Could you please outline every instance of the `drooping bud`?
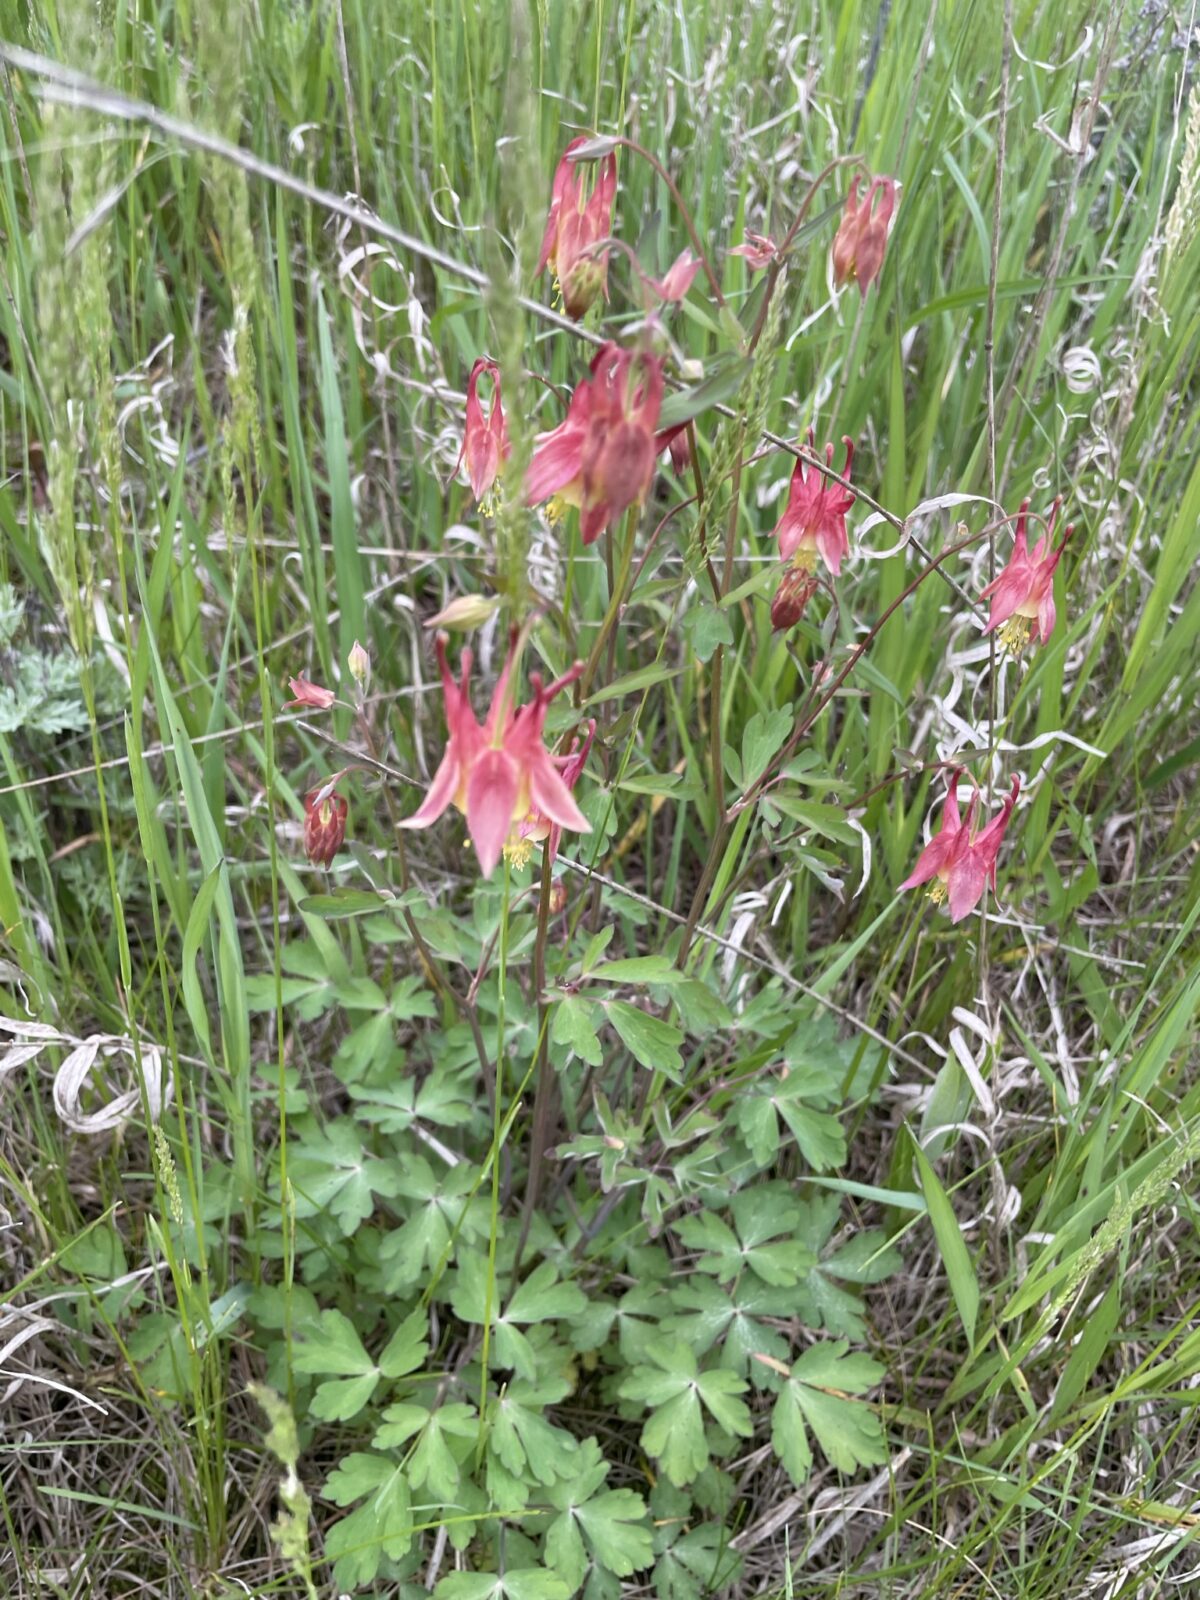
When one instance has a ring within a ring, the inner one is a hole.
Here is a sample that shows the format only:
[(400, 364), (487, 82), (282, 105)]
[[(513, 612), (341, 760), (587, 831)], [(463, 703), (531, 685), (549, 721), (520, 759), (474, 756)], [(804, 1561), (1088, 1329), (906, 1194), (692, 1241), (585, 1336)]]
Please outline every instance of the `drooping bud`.
[[(456, 469), (465, 461), (472, 491), (477, 502), (484, 502), (495, 484), (502, 461), (509, 455), (511, 447), (502, 405), (500, 370), (497, 364), (485, 357), (480, 357), (473, 365), (467, 384), (466, 421), (463, 443)], [(486, 375), (492, 382), (490, 410), (485, 417), (478, 391), (479, 380)]]
[(344, 841), (348, 812), (348, 802), (329, 783), (320, 788), (309, 792), (305, 797), (304, 843), (306, 854), (311, 864), (328, 867)]
[(808, 602), (819, 586), (814, 573), (803, 568), (791, 567), (785, 571), (771, 604), (770, 613), (773, 632), (788, 631), (800, 621), (804, 614)]
[[(687, 426), (670, 431), (668, 438), (668, 449), (672, 466), (677, 476), (682, 477), (688, 472), (691, 466), (691, 447)], [(659, 435), (660, 444), (663, 436)]]
[(443, 628), (453, 632), (470, 632), (480, 627), (494, 615), (502, 603), (499, 597), (478, 595), (458, 596), (423, 624), (428, 629)]

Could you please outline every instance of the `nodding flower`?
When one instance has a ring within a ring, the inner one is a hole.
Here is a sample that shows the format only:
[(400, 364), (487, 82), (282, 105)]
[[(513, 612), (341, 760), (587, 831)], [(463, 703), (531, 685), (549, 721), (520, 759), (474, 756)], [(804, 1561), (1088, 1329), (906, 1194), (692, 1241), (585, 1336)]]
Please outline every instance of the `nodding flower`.
[(567, 315), (578, 321), (602, 293), (607, 293), (607, 254), (600, 246), (611, 234), (617, 178), (616, 157), (612, 152), (601, 159), (595, 184), (588, 195), (584, 163), (571, 162), (570, 154), (589, 142), (584, 136), (570, 141), (556, 170), (537, 270), (539, 274), (550, 265), (560, 290)]
[(515, 629), (485, 722), (480, 726), (471, 707), (469, 692), (472, 652), (464, 649), (461, 658), (461, 683), (454, 682), (447, 656), (448, 635), (439, 632), (436, 647), (443, 685), (449, 742), (422, 805), (402, 825), (411, 829), (431, 826), (452, 803), (465, 817), (484, 877), (489, 876), (500, 859), (514, 823), (525, 821), (535, 810), (560, 827), (583, 833), (592, 831), (542, 741), (546, 713), (553, 698), (582, 674), (582, 663), (577, 662), (561, 677), (545, 688), (538, 673), (529, 674), (535, 697), (528, 704), (513, 708), (511, 682), (518, 649), (518, 635)]
[(558, 506), (569, 504), (579, 507), (583, 540), (588, 545), (629, 507), (642, 503), (652, 485), (657, 457), (670, 441), (656, 435), (663, 394), (663, 361), (649, 352), (625, 350), (611, 342), (605, 344), (592, 362), (590, 375), (577, 386), (562, 425), (540, 436), (526, 476), (526, 498), (533, 506), (553, 497)]
[(322, 687), (301, 676), (288, 678), (288, 686), (294, 698), (285, 703), (284, 709), (303, 709), (326, 710), (335, 702), (336, 696), (334, 691)]
[(1045, 531), (1030, 552), (1027, 540), (1027, 519), (1030, 502), (1027, 498), (1018, 510), (1013, 551), (1005, 568), (981, 593), (991, 601), (989, 620), (983, 632), (990, 633), (999, 628), (1000, 641), (1015, 654), (1019, 654), (1031, 636), (1039, 645), (1047, 642), (1056, 625), (1056, 611), (1053, 592), (1054, 574), (1074, 527), (1068, 524), (1056, 549), (1050, 547), (1062, 499), (1055, 499), (1048, 517)]
[[(810, 573), (816, 569), (818, 554), (835, 577), (839, 574), (842, 560), (849, 553), (846, 514), (854, 502), (854, 494), (811, 462), (797, 457), (790, 482), (787, 506), (773, 532), (779, 541), (780, 556), (799, 569)], [(842, 476), (849, 480), (854, 452), (853, 441), (844, 436), (846, 455)], [(833, 444), (826, 444), (826, 466), (832, 468)], [(809, 449), (815, 451), (814, 431), (808, 430)]]
[(329, 867), (344, 840), (348, 813), (348, 803), (344, 796), (336, 792), (336, 784), (344, 774), (340, 774), (320, 788), (309, 792), (305, 797), (304, 848), (310, 864)]
[(891, 177), (875, 177), (870, 182), (865, 196), (859, 201), (857, 192), (862, 178), (857, 174), (852, 182), (843, 217), (832, 245), (833, 280), (840, 286), (852, 280), (857, 282), (863, 300), (871, 284), (881, 271), (896, 202), (897, 184)]
[(960, 816), (956, 791), (962, 768), (956, 768), (950, 773), (940, 828), (922, 852), (913, 872), (900, 886), (902, 891), (934, 880), (928, 894), (937, 903), (948, 897), (951, 922), (961, 921), (977, 906), (988, 883), (996, 893), (996, 862), (1006, 829), (1020, 792), (1020, 778), (1014, 775), (1010, 792), (995, 817), (976, 833), (974, 826), (979, 800), (978, 791), (972, 795), (965, 820)]
[[(455, 469), (456, 473), (465, 460), (470, 485), (476, 502), (482, 502), (495, 484), (502, 460), (508, 456), (511, 447), (503, 412), (499, 369), (496, 363), (481, 356), (473, 365), (467, 382), (466, 421), (463, 443)], [(484, 376), (491, 378), (492, 388), (489, 413), (485, 416), (478, 392), (479, 379)]]

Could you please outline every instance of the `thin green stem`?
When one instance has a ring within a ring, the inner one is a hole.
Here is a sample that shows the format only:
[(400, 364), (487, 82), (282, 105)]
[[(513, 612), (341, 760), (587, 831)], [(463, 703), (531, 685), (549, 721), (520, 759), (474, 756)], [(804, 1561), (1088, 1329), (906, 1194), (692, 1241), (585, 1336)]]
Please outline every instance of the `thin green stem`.
[(506, 1016), (506, 986), (510, 892), (510, 867), (507, 858), (504, 862), (504, 874), (499, 945), (496, 1064), (496, 1078), (493, 1113), (493, 1144), (491, 1156), (491, 1195), (485, 1311), (481, 1350), (481, 1366), (479, 1410), (481, 1422), (479, 1450), (482, 1455), (486, 1410), (491, 1323), (496, 1297), (496, 1262), (499, 1227), (500, 1195), (500, 1152), (503, 1135), (501, 1112)]
[[(631, 571), (637, 524), (637, 511), (632, 507), (626, 518), (627, 540), (622, 554), (620, 570), (614, 581), (612, 574), (611, 549), (611, 532), (606, 553), (609, 563), (610, 598), (608, 607), (599, 633), (590, 652), (580, 679), (579, 697), (581, 702), (585, 702), (602, 653), (615, 627), (626, 599), (625, 592)], [(613, 665), (610, 658), (610, 673)]]

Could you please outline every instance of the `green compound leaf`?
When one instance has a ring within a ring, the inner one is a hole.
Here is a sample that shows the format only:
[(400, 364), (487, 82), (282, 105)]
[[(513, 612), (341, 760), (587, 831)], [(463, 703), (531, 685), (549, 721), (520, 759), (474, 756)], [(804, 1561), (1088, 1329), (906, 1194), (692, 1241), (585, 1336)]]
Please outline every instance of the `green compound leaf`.
[(551, 1042), (576, 1055), (588, 1065), (599, 1066), (603, 1060), (602, 1049), (598, 1035), (602, 1015), (596, 1004), (583, 997), (567, 995), (555, 1005), (550, 1032)]
[(785, 1131), (790, 1132), (809, 1166), (818, 1173), (841, 1167), (847, 1158), (844, 1132), (836, 1117), (824, 1109), (834, 1098), (838, 1088), (831, 1074), (804, 1066), (787, 1069), (781, 1077), (767, 1076), (736, 1100), (731, 1113), (756, 1163), (763, 1169), (773, 1164), (779, 1152)]
[(630, 1052), (641, 1065), (653, 1071), (660, 1071), (677, 1083), (681, 1081), (683, 1064), (679, 1048), (683, 1041), (683, 1035), (679, 1029), (625, 1001), (614, 1000), (604, 1003), (608, 1018)]
[(708, 662), (719, 646), (733, 646), (733, 629), (728, 613), (712, 604), (699, 603), (689, 608), (683, 618), (683, 629), (690, 642), (693, 652), (701, 662)]
[(348, 1420), (362, 1410), (376, 1389), (381, 1373), (365, 1349), (352, 1322), (340, 1311), (330, 1309), (321, 1312), (315, 1323), (299, 1330), (293, 1353), (293, 1365), (301, 1372), (331, 1375), (330, 1379), (318, 1386), (310, 1404), (311, 1413), (322, 1420)]
[(594, 1437), (583, 1442), (571, 1478), (550, 1488), (545, 1496), (559, 1512), (546, 1531), (545, 1549), (548, 1562), (574, 1591), (583, 1583), (590, 1562), (619, 1577), (628, 1577), (653, 1561), (653, 1536), (645, 1504), (641, 1496), (628, 1489), (604, 1491), (602, 1487), (609, 1468)]
[(793, 722), (791, 704), (766, 713), (756, 713), (748, 719), (743, 733), (741, 755), (743, 783), (747, 786), (764, 773), (771, 759), (782, 747), (792, 729)]
[(413, 1312), (399, 1324), (380, 1357), (379, 1367), (384, 1377), (395, 1378), (416, 1371), (422, 1366), (429, 1351), (427, 1313), (419, 1310)]
[(845, 1340), (811, 1347), (797, 1360), (774, 1405), (772, 1416), (772, 1442), (780, 1460), (798, 1487), (808, 1479), (813, 1460), (809, 1431), (835, 1469), (848, 1473), (861, 1466), (882, 1464), (888, 1457), (880, 1420), (868, 1405), (851, 1397), (873, 1388), (882, 1378), (884, 1368), (865, 1354), (848, 1354)]
[(567, 1387), (559, 1382), (535, 1386), (518, 1378), (489, 1406), (487, 1448), (513, 1479), (535, 1480), (545, 1487), (574, 1476), (578, 1458), (578, 1445), (572, 1435), (546, 1421), (543, 1414), (545, 1407), (563, 1398)]
[(768, 1184), (743, 1191), (730, 1202), (736, 1230), (708, 1211), (682, 1218), (671, 1226), (681, 1241), (698, 1254), (698, 1270), (715, 1274), (722, 1284), (739, 1277), (748, 1268), (763, 1282), (774, 1287), (794, 1286), (815, 1264), (817, 1258), (804, 1242), (794, 1237), (800, 1218), (800, 1208), (784, 1185)]
[(790, 1354), (785, 1340), (763, 1318), (786, 1318), (795, 1314), (795, 1291), (765, 1288), (750, 1274), (724, 1291), (710, 1278), (697, 1275), (671, 1289), (671, 1304), (677, 1311), (664, 1322), (664, 1330), (682, 1337), (699, 1357), (719, 1345), (721, 1366), (749, 1378), (758, 1387), (776, 1388), (778, 1381), (770, 1369), (752, 1358), (758, 1355), (767, 1355), (782, 1363)]
[(435, 1600), (568, 1600), (571, 1590), (562, 1578), (541, 1568), (516, 1568), (501, 1574), (457, 1572), (448, 1574), (439, 1581), (434, 1591)]
[(679, 1340), (669, 1343), (657, 1342), (648, 1349), (653, 1365), (637, 1367), (619, 1388), (623, 1397), (641, 1401), (653, 1409), (640, 1437), (644, 1449), (659, 1462), (669, 1480), (680, 1487), (692, 1482), (709, 1463), (710, 1453), (702, 1414), (705, 1410), (729, 1433), (748, 1438), (753, 1430), (751, 1414), (739, 1395), (747, 1389), (746, 1383), (729, 1370), (713, 1369), (701, 1372), (691, 1349)]
[(352, 1591), (375, 1580), (384, 1557), (397, 1561), (407, 1554), (412, 1542), (412, 1519), (408, 1481), (400, 1467), (379, 1455), (355, 1452), (344, 1458), (325, 1483), (324, 1497), (343, 1507), (362, 1499), (364, 1503), (333, 1526), (325, 1536), (325, 1552), (333, 1564), (337, 1588)]
[(296, 1201), (296, 1215), (302, 1218), (330, 1212), (344, 1236), (352, 1235), (375, 1211), (375, 1193), (394, 1197), (401, 1187), (398, 1164), (365, 1153), (360, 1135), (351, 1121), (343, 1119), (330, 1123), (323, 1131), (307, 1136), (288, 1158), (288, 1176)]
[(843, 1285), (874, 1284), (897, 1272), (902, 1260), (880, 1229), (856, 1233), (830, 1253), (826, 1250), (841, 1217), (841, 1196), (830, 1192), (799, 1203), (801, 1215), (800, 1235), (820, 1258), (799, 1283), (794, 1309), (811, 1328), (825, 1328), (829, 1333), (855, 1341), (865, 1339), (866, 1326), (859, 1294)]

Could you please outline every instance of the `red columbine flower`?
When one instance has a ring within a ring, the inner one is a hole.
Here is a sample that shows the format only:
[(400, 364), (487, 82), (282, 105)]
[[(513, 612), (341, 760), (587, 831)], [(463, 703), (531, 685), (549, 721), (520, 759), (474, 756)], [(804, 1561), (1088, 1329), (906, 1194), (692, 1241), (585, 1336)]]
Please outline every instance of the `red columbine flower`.
[(660, 447), (655, 438), (663, 394), (663, 360), (647, 352), (622, 350), (611, 344), (605, 347), (593, 367), (593, 401), (582, 456), (581, 529), (584, 543), (590, 543), (631, 505), (640, 504), (649, 492)]
[(336, 698), (334, 691), (323, 688), (301, 676), (288, 678), (288, 686), (294, 698), (286, 703), (284, 709), (302, 709), (327, 710), (334, 702)]
[(583, 379), (576, 388), (571, 398), (565, 419), (558, 427), (538, 435), (535, 440), (535, 448), (526, 474), (525, 485), (527, 503), (535, 506), (552, 499), (551, 514), (555, 518), (564, 505), (580, 506), (582, 497), (582, 454), (591, 412), (592, 388), (590, 379)]
[(996, 862), (1007, 825), (1020, 791), (1020, 777), (1013, 777), (1011, 791), (997, 814), (977, 834), (973, 831), (979, 796), (977, 792), (972, 795), (965, 821), (960, 817), (956, 791), (962, 769), (956, 768), (950, 774), (940, 830), (921, 853), (914, 871), (900, 886), (902, 890), (935, 880), (929, 892), (936, 904), (948, 895), (952, 923), (960, 921), (978, 904), (987, 883), (996, 891)]
[(750, 271), (757, 271), (768, 267), (779, 253), (779, 247), (770, 236), (761, 235), (747, 230), (744, 243), (729, 250), (729, 255), (745, 257)]
[(701, 261), (686, 248), (677, 258), (661, 280), (650, 279), (649, 283), (661, 299), (668, 302), (681, 301), (687, 294), (701, 266)]
[(589, 142), (584, 136), (570, 142), (555, 172), (552, 194), (537, 270), (539, 275), (549, 263), (561, 290), (567, 315), (578, 321), (607, 287), (607, 255), (597, 246), (611, 235), (613, 206), (616, 192), (616, 157), (612, 152), (600, 161), (598, 176), (589, 198), (585, 189), (584, 164), (570, 161), (571, 153)]
[(655, 438), (663, 391), (663, 360), (643, 351), (628, 351), (609, 341), (592, 362), (590, 378), (583, 380), (573, 394), (566, 419), (558, 428), (540, 436), (525, 480), (528, 503), (537, 505), (551, 497), (580, 508), (583, 542), (590, 545), (619, 514), (645, 498), (653, 479), (656, 457), (667, 442)]
[[(497, 363), (481, 356), (473, 365), (467, 384), (466, 421), (463, 444), (455, 469), (456, 473), (465, 459), (472, 492), (477, 502), (483, 501), (495, 483), (501, 462), (509, 453), (511, 447), (502, 408), (500, 374)], [(489, 414), (485, 417), (478, 395), (479, 378), (486, 374), (493, 384)]]
[[(873, 178), (862, 201), (857, 200), (860, 176), (856, 175), (852, 182), (843, 217), (832, 246), (833, 279), (840, 286), (853, 279), (857, 281), (861, 296), (865, 299), (869, 287), (881, 270), (895, 205), (897, 186), (891, 177)], [(881, 197), (876, 205), (876, 195)]]
[(340, 774), (320, 788), (309, 792), (305, 797), (304, 847), (309, 861), (314, 865), (329, 866), (344, 841), (348, 811), (348, 801), (334, 788), (342, 775)]
[(1030, 502), (1027, 498), (1019, 507), (1013, 551), (1005, 568), (982, 592), (982, 597), (991, 599), (990, 616), (984, 632), (989, 633), (1000, 627), (1000, 640), (1015, 654), (1020, 652), (1031, 635), (1038, 644), (1046, 644), (1055, 626), (1056, 611), (1053, 593), (1054, 574), (1074, 527), (1068, 524), (1058, 548), (1050, 549), (1061, 500), (1056, 498), (1050, 511), (1045, 531), (1030, 553), (1027, 543), (1026, 522)]
[[(790, 484), (787, 507), (773, 531), (779, 542), (780, 556), (802, 571), (815, 571), (818, 553), (834, 576), (839, 575), (842, 558), (850, 552), (845, 517), (855, 497), (837, 481), (829, 478), (815, 465), (797, 457)], [(847, 451), (842, 477), (850, 478), (855, 445), (847, 436), (842, 438)], [(826, 445), (826, 465), (832, 467), (833, 447), (831, 443)], [(815, 450), (814, 432), (808, 429), (809, 450)]]
[[(526, 864), (533, 844), (548, 840), (547, 848), (551, 862), (556, 857), (563, 828), (535, 805), (524, 819), (514, 825), (503, 850), (515, 867)], [(596, 722), (590, 718), (581, 744), (573, 735), (566, 754), (550, 756), (567, 791), (573, 791), (583, 771), (595, 736)]]
[(438, 634), (437, 653), (443, 682), (449, 742), (423, 804), (402, 826), (422, 828), (434, 823), (451, 804), (464, 813), (484, 876), (489, 876), (499, 860), (513, 823), (524, 822), (535, 809), (554, 823), (587, 834), (589, 827), (541, 740), (546, 713), (552, 698), (580, 676), (583, 664), (578, 662), (562, 677), (544, 689), (539, 673), (529, 674), (534, 700), (514, 711), (508, 686), (516, 656), (517, 636), (514, 632), (485, 723), (479, 726), (468, 698), (472, 653), (464, 649), (461, 659), (461, 684), (454, 683), (446, 653), (448, 635)]

